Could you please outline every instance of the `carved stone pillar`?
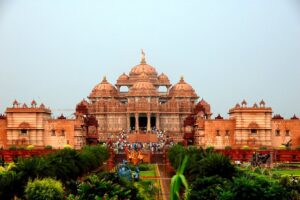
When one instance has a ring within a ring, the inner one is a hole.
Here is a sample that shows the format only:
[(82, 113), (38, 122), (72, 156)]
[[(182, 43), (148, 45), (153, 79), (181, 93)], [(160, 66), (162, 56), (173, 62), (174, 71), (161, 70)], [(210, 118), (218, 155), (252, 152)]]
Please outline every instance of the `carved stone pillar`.
[(138, 131), (139, 131), (139, 114), (137, 113), (135, 113), (135, 130)]
[(160, 127), (160, 115), (158, 112), (156, 115), (156, 127), (159, 131)]
[(130, 113), (128, 113), (126, 114), (127, 120), (127, 130), (125, 131), (129, 131), (131, 127), (130, 126)]
[(151, 131), (151, 113), (147, 113), (147, 131)]

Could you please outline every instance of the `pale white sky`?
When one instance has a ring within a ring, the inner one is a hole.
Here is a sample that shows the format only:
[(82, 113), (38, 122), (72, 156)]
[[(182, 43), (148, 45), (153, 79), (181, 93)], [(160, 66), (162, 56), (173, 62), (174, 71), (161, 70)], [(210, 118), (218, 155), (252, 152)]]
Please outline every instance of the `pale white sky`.
[[(168, 75), (174, 85), (183, 74), (186, 81), (192, 85), (199, 96), (211, 104), (214, 115), (220, 114), (226, 116), (229, 109), (246, 98), (250, 105), (263, 99), (273, 108), (274, 113), (279, 113), (286, 117), (290, 117), (295, 113), (300, 117), (300, 0), (207, 0), (171, 1), (151, 0), (147, 1), (135, 0), (126, 1), (106, 0), (0, 0), (0, 113), (4, 112), (6, 107), (11, 106), (13, 100), (30, 103), (33, 98), (39, 103), (43, 102), (52, 109), (74, 109), (76, 104), (90, 93), (93, 87), (106, 75), (109, 81), (114, 84), (118, 76), (124, 72), (128, 73), (133, 66), (139, 63), (141, 47), (145, 50), (148, 63), (155, 67), (159, 73), (163, 72)], [(55, 114), (60, 114), (58, 110)]]

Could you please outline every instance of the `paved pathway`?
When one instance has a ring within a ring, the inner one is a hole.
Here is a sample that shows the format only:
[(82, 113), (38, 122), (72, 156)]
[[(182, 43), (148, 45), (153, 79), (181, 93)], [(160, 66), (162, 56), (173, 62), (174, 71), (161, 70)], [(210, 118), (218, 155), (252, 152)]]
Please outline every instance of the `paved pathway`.
[(166, 172), (166, 168), (165, 170), (166, 165), (162, 164), (157, 164), (159, 172), (161, 177), (160, 181), (161, 181), (162, 194), (163, 200), (169, 200), (170, 198), (170, 189), (171, 177), (168, 176)]

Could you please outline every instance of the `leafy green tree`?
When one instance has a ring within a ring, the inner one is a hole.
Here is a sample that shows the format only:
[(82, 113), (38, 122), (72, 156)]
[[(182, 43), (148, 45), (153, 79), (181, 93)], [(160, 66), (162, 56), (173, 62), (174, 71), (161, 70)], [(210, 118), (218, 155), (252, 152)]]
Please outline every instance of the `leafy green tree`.
[(46, 168), (49, 166), (48, 161), (43, 157), (33, 157), (29, 158), (24, 158), (18, 159), (18, 161), (12, 169), (12, 170), (16, 172), (16, 174), (18, 177), (18, 181), (15, 185), (15, 193), (19, 198), (23, 197), (24, 193), (25, 186), (27, 183), (29, 179), (34, 179), (38, 177), (46, 177), (48, 176)]
[(194, 181), (197, 177), (201, 177), (208, 176), (206, 177), (218, 175), (223, 178), (232, 178), (235, 172), (235, 167), (231, 164), (230, 159), (226, 156), (222, 154), (212, 153), (213, 154), (209, 154), (206, 158), (204, 158), (196, 163), (196, 165), (192, 166), (190, 169), (189, 175), (189, 179), (190, 181)]
[(19, 183), (20, 183), (20, 179), (18, 175), (15, 171), (5, 171), (0, 173), (0, 199), (13, 199), (15, 195), (15, 193), (21, 193), (23, 190)]
[(171, 164), (175, 169), (178, 169), (183, 160), (184, 156), (185, 156), (186, 152), (185, 148), (181, 145), (176, 144), (172, 146), (168, 152), (168, 157)]
[(33, 181), (29, 181), (26, 187), (25, 192), (26, 199), (31, 200), (63, 200), (64, 198), (64, 191), (61, 182), (48, 178), (44, 178), (46, 179), (36, 179)]

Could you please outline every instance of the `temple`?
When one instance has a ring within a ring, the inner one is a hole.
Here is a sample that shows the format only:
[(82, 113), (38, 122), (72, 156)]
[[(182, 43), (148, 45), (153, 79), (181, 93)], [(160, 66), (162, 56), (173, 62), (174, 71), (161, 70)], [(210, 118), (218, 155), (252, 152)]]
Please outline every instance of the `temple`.
[(34, 145), (40, 149), (50, 144), (53, 148), (62, 148), (67, 144), (79, 149), (86, 144), (105, 142), (109, 139), (114, 140), (120, 133), (125, 131), (129, 133), (132, 141), (139, 142), (156, 142), (152, 134), (154, 130), (163, 130), (168, 138), (175, 142), (181, 142), (186, 145), (211, 146), (222, 149), (228, 146), (239, 148), (246, 145), (256, 147), (264, 146), (269, 147), (277, 147), (292, 140), (292, 147), (300, 146), (300, 121), (296, 115), (289, 119), (284, 119), (279, 115), (273, 115), (272, 107), (267, 107), (263, 100), (248, 107), (245, 99), (229, 110), (229, 118), (225, 119), (219, 115), (213, 118), (210, 106), (204, 99), (199, 98), (192, 86), (181, 77), (177, 83), (172, 85), (167, 75), (163, 73), (158, 73), (155, 68), (146, 62), (145, 54), (142, 50), (142, 56), (139, 64), (133, 67), (128, 74), (121, 74), (114, 85), (109, 82), (105, 76), (91, 91), (87, 98), (76, 104), (75, 119), (66, 119), (63, 115), (53, 120), (51, 110), (42, 104), (38, 106), (34, 100), (29, 106), (15, 101), (12, 106), (6, 109), (6, 113), (0, 116), (0, 147), (7, 148), (14, 146)]

